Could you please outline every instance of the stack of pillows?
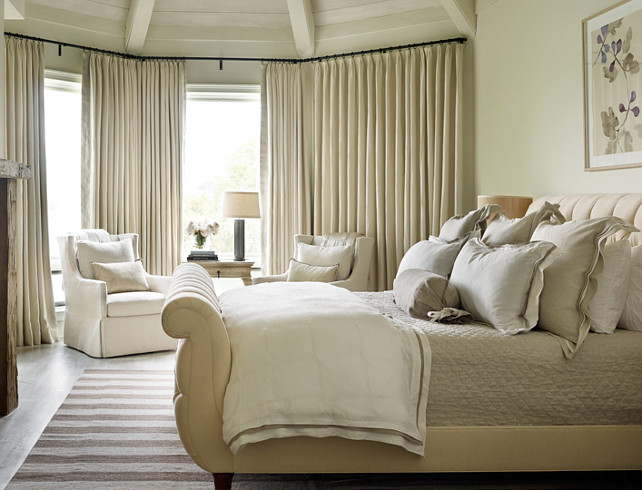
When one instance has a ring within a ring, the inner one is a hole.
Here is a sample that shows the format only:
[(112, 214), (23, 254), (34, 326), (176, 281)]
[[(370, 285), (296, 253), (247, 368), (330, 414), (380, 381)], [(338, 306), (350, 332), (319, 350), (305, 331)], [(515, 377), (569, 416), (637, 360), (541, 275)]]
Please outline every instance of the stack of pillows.
[(573, 356), (589, 332), (612, 333), (616, 327), (642, 331), (642, 245), (631, 250), (630, 242), (625, 239), (606, 244), (607, 239), (620, 230), (623, 238), (637, 229), (617, 217), (609, 217), (567, 222), (556, 205), (546, 202), (540, 209), (519, 219), (508, 219), (497, 205), (488, 205), (461, 216), (455, 216), (445, 223), (438, 236), (417, 243), (408, 250), (401, 261), (392, 289), (396, 304), (413, 317), (428, 318), (430, 313), (448, 308), (460, 308), (470, 313), (475, 320), (489, 324), (503, 333), (514, 334), (531, 330), (536, 326), (558, 336), (566, 357)]
[(78, 270), (84, 279), (94, 279), (105, 282), (108, 294), (124, 292), (141, 291), (149, 291), (150, 289), (141, 260), (136, 257), (134, 252), (137, 248), (131, 236), (125, 235), (117, 241), (101, 242), (78, 240), (76, 245)]
[(354, 254), (354, 244), (327, 246), (318, 246), (300, 242), (297, 243), (296, 258), (291, 259), (287, 275), (287, 281), (307, 281), (328, 282), (341, 281), (346, 279), (350, 276)]

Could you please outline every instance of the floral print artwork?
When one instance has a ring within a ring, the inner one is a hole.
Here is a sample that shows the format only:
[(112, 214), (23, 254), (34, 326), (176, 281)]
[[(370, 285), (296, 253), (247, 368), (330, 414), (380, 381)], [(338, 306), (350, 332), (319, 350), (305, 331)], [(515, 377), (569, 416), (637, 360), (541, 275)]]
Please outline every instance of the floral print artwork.
[[(594, 154), (603, 155), (632, 152), (642, 150), (642, 121), (638, 95), (642, 96), (642, 77), (636, 55), (642, 52), (642, 12), (637, 12), (602, 26), (591, 33), (592, 53), (591, 67), (593, 108)], [(636, 39), (637, 34), (641, 39)]]

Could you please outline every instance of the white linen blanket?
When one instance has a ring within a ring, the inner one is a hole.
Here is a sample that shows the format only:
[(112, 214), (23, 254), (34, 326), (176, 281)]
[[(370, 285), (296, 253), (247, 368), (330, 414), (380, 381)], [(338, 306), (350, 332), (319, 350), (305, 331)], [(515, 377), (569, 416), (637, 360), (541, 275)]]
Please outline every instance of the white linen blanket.
[(230, 290), (221, 295), (220, 304), (231, 344), (232, 360), (230, 380), (225, 393), (223, 416), (223, 438), (235, 455), (247, 444), (273, 438), (297, 436), (326, 437), (330, 436), (377, 441), (400, 446), (413, 453), (424, 455), (426, 411), (431, 359), (429, 343), (421, 330), (399, 328), (352, 292), (323, 283), (294, 283), (280, 282)]

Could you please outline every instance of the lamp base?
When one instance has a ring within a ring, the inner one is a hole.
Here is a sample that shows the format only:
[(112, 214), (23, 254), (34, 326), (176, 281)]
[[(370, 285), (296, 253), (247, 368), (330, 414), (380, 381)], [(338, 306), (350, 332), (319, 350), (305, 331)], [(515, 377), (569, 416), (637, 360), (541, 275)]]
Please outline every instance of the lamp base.
[(245, 261), (244, 240), (244, 219), (235, 219), (234, 224), (234, 261)]

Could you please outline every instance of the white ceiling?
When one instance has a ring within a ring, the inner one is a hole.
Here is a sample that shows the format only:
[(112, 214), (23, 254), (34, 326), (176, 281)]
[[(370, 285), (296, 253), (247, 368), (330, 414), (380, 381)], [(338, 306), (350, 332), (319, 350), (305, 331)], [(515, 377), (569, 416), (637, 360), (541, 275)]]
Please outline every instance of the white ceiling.
[(146, 56), (186, 56), (303, 58), (459, 37), (474, 37), (476, 30), (475, 0), (5, 0), (5, 31), (91, 47)]

